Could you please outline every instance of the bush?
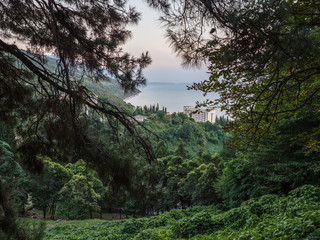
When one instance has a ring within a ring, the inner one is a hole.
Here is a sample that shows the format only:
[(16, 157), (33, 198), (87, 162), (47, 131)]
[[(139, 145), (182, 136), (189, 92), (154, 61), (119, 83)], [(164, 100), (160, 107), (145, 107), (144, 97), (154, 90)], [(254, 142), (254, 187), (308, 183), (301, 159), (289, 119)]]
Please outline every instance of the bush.
[(232, 209), (227, 212), (223, 214), (223, 217), (224, 225), (232, 229), (237, 230), (244, 226), (247, 220), (249, 219), (250, 215), (249, 209), (246, 207), (240, 206), (242, 207)]
[(165, 226), (173, 224), (175, 221), (176, 220), (169, 215), (162, 214), (162, 215), (149, 218), (149, 219), (145, 224), (145, 228), (156, 228)]
[(207, 212), (201, 212), (196, 214), (192, 217), (186, 217), (179, 220), (174, 224), (173, 223), (172, 230), (173, 234), (177, 237), (187, 238), (200, 234), (208, 233), (213, 230), (212, 229), (213, 225), (213, 221), (211, 215)]
[(163, 214), (164, 215), (170, 217), (171, 217), (176, 220), (180, 219), (186, 216), (185, 210), (179, 209), (174, 209), (170, 210), (170, 211)]
[(160, 228), (156, 228), (154, 229), (147, 229), (142, 231), (137, 235), (133, 238), (136, 240), (162, 240), (167, 239), (169, 238), (168, 234), (168, 230), (166, 229)]
[(120, 229), (124, 233), (133, 234), (137, 232), (143, 228), (143, 222), (141, 220), (137, 219), (131, 219), (124, 221)]
[(247, 207), (250, 214), (253, 214), (259, 216), (266, 214), (270, 214), (274, 213), (275, 210), (273, 206), (274, 206), (275, 202), (278, 202), (279, 198), (277, 195), (265, 195), (257, 199), (252, 199), (245, 202), (240, 206)]
[(289, 194), (289, 198), (292, 199), (302, 199), (309, 202), (313, 202), (315, 203), (320, 201), (320, 188), (310, 185), (305, 185), (303, 186), (291, 191)]

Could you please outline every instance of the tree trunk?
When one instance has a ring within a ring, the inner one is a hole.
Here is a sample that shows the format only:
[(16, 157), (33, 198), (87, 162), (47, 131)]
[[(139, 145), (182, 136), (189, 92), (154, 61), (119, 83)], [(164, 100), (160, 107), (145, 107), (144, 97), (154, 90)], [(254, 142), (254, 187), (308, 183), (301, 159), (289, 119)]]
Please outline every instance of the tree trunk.
[(46, 217), (47, 209), (45, 209), (47, 208), (43, 209), (43, 218), (46, 219)]
[(52, 204), (51, 207), (50, 211), (51, 215), (51, 219), (54, 220), (55, 208), (55, 204)]

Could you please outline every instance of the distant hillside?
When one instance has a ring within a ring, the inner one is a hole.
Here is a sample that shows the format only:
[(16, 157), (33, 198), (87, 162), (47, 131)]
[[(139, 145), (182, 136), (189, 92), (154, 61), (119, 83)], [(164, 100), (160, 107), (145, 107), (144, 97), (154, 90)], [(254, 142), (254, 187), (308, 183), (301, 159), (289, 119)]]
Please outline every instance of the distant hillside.
[[(90, 90), (96, 94), (97, 96), (105, 98), (113, 104), (117, 105), (121, 103), (121, 106), (123, 102), (122, 100), (128, 97), (136, 94), (140, 92), (141, 91), (137, 90), (133, 92), (127, 92), (126, 94), (120, 85), (115, 79), (108, 77), (106, 78), (109, 80), (105, 80), (98, 82), (96, 82), (87, 77), (84, 77), (84, 86), (85, 86)], [(47, 61), (46, 66), (47, 66), (49, 70), (54, 71), (56, 67), (56, 64), (57, 58), (50, 56), (45, 56)], [(76, 70), (75, 75), (80, 77), (81, 76), (81, 72)]]

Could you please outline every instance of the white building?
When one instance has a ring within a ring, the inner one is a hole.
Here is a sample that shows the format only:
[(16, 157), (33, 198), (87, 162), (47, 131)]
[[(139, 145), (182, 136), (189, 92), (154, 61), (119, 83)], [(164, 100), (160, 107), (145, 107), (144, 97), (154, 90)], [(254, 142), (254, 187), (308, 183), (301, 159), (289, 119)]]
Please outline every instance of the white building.
[(216, 117), (216, 111), (215, 109), (211, 110), (203, 110), (197, 109), (191, 106), (184, 106), (183, 109), (185, 114), (192, 117), (195, 121), (196, 122), (204, 122), (208, 121), (212, 123), (215, 123)]
[(139, 115), (137, 115), (133, 117), (136, 121), (142, 122), (148, 119), (147, 117)]

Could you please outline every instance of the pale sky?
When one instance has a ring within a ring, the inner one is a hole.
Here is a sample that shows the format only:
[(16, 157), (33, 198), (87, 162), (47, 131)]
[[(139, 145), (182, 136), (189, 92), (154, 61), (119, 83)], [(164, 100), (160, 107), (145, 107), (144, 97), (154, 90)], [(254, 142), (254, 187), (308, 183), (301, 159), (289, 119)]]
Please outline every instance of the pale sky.
[(199, 82), (208, 79), (209, 75), (206, 68), (198, 69), (186, 69), (181, 66), (181, 59), (178, 58), (170, 47), (165, 37), (165, 28), (163, 27), (158, 19), (160, 15), (158, 12), (147, 6), (145, 2), (141, 0), (130, 0), (129, 4), (136, 7), (136, 10), (142, 14), (141, 19), (137, 26), (133, 26), (129, 28), (132, 32), (133, 38), (124, 46), (124, 50), (136, 56), (140, 56), (141, 53), (148, 51), (153, 61), (144, 71), (147, 80), (151, 82), (167, 82), (186, 83)]

